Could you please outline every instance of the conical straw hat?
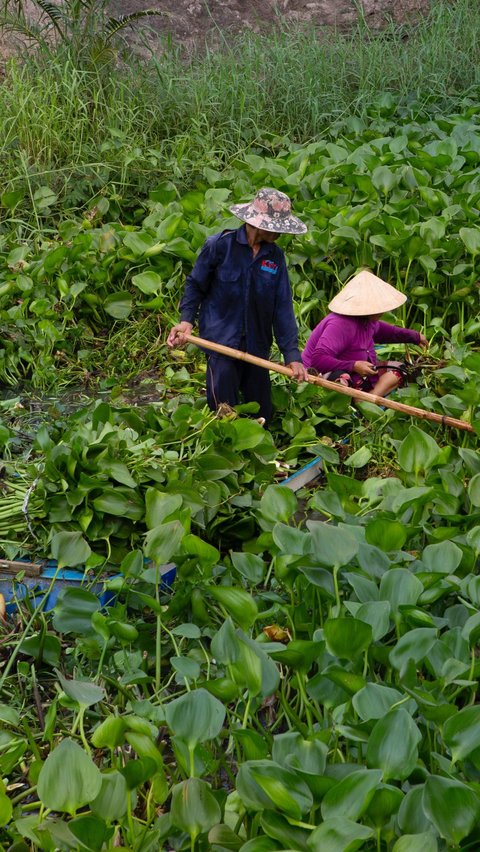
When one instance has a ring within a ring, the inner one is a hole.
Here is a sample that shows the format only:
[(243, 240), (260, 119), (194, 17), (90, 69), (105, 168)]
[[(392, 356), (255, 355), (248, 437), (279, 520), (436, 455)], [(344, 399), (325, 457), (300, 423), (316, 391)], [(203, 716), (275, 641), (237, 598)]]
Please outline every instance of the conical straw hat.
[(332, 300), (328, 307), (333, 312), (349, 316), (360, 316), (379, 315), (397, 308), (407, 300), (406, 296), (389, 284), (365, 269), (352, 278)]

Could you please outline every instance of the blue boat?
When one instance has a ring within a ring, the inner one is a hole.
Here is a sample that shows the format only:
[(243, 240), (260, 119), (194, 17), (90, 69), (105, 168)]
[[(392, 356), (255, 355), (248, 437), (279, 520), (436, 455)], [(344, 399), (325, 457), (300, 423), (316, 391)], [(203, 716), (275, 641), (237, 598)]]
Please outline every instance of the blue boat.
[[(56, 560), (49, 560), (35, 565), (35, 572), (32, 576), (32, 563), (25, 562), (25, 573), (19, 568), (20, 562), (15, 563), (15, 571), (2, 570), (0, 574), (0, 592), (3, 596), (6, 604), (6, 612), (10, 614), (14, 613), (20, 602), (28, 598), (33, 609), (41, 606), (43, 611), (51, 611), (55, 606), (61, 591), (65, 588), (84, 588), (97, 596), (102, 607), (110, 606), (115, 600), (116, 592), (108, 587), (109, 582), (122, 575), (116, 574), (104, 576), (92, 581), (92, 576), (80, 569), (73, 569), (67, 568), (59, 569)], [(166, 590), (172, 586), (176, 575), (176, 565), (171, 563), (159, 567), (162, 580), (162, 588)], [(3, 564), (8, 566), (8, 562), (3, 559)]]

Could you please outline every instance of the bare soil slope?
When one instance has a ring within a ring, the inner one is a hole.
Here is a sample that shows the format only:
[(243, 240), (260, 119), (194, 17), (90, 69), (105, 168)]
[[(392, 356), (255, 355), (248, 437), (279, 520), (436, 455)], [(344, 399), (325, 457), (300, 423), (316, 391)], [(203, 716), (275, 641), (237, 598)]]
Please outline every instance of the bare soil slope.
[(200, 46), (207, 41), (217, 42), (223, 38), (228, 39), (229, 35), (247, 28), (259, 33), (287, 24), (312, 25), (319, 28), (332, 27), (348, 30), (362, 15), (369, 27), (380, 28), (390, 20), (402, 23), (428, 11), (430, 0), (149, 0), (110, 0), (109, 7), (115, 15), (126, 14), (147, 8), (156, 9), (162, 14), (149, 20), (149, 24), (153, 31), (164, 34), (169, 33), (176, 42), (181, 42), (188, 46)]
[[(214, 45), (242, 30), (249, 29), (258, 33), (288, 25), (311, 25), (320, 29), (334, 27), (344, 30), (350, 28), (362, 16), (369, 27), (381, 29), (390, 19), (400, 24), (427, 12), (432, 0), (106, 0), (109, 14), (116, 17), (146, 9), (158, 9), (159, 15), (144, 20), (138, 25), (142, 32), (141, 36), (133, 27), (128, 39), (137, 46), (148, 44), (151, 51), (158, 49), (158, 36), (170, 36), (174, 43), (182, 44), (189, 50), (195, 47), (202, 48), (206, 42)], [(11, 53), (18, 39), (0, 30), (0, 61)], [(33, 0), (23, 0), (23, 5), (31, 12), (33, 19), (38, 19), (38, 7)], [(14, 5), (17, 0), (7, 0)]]

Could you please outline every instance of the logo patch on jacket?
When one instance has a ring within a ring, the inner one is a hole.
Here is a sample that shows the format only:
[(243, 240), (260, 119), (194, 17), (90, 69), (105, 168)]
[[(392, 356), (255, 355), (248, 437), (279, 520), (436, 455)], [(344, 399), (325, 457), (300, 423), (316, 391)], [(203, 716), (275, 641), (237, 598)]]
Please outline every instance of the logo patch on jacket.
[(261, 271), (265, 272), (276, 275), (278, 270), (278, 266), (273, 260), (263, 259), (261, 265)]

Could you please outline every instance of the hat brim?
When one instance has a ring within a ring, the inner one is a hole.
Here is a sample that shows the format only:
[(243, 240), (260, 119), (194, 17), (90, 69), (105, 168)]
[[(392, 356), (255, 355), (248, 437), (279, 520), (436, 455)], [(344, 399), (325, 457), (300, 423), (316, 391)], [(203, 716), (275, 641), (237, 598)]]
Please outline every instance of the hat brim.
[(307, 233), (307, 226), (299, 219), (292, 215), (279, 214), (278, 216), (269, 216), (265, 214), (252, 213), (249, 203), (243, 205), (233, 205), (228, 208), (235, 216), (253, 227), (268, 231), (275, 233), (290, 234), (295, 235)]
[(368, 270), (362, 270), (345, 284), (341, 291), (331, 300), (328, 306), (331, 311), (338, 314), (363, 317), (379, 315), (394, 310), (404, 304), (407, 300), (407, 296)]
[(393, 311), (402, 305), (408, 300), (406, 295), (399, 293), (397, 298), (393, 297), (389, 294), (384, 298), (372, 298), (370, 301), (361, 296), (348, 298), (342, 292), (336, 295), (328, 306), (329, 310), (336, 313), (348, 316), (365, 316), (380, 315), (389, 311)]

